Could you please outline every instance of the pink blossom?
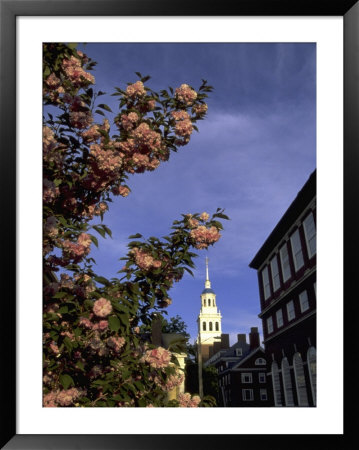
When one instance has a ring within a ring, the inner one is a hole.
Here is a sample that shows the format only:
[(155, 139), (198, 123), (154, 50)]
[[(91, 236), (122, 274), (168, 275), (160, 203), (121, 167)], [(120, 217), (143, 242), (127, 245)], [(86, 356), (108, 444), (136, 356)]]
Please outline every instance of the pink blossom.
[(146, 252), (135, 247), (131, 250), (130, 254), (134, 255), (135, 262), (139, 268), (143, 270), (158, 269), (162, 265), (161, 261), (157, 260), (154, 259), (151, 255)]
[(59, 188), (55, 186), (55, 184), (51, 181), (47, 179), (43, 179), (43, 199), (44, 203), (52, 203), (59, 194)]
[(190, 236), (194, 242), (194, 246), (198, 249), (205, 249), (211, 244), (215, 243), (221, 236), (219, 232), (216, 227), (212, 226), (213, 227), (208, 228), (204, 226), (200, 226), (190, 231)]
[(188, 84), (182, 84), (180, 87), (175, 90), (175, 97), (180, 101), (186, 105), (192, 105), (194, 101), (197, 97), (197, 93), (191, 88), (190, 88)]
[(101, 299), (96, 300), (93, 307), (93, 311), (96, 316), (103, 318), (107, 317), (112, 311), (112, 306), (110, 301), (104, 298), (99, 298)]
[(197, 105), (196, 105), (192, 108), (192, 112), (196, 115), (201, 117), (205, 115), (208, 109), (208, 105), (205, 103)]
[(141, 359), (142, 362), (146, 362), (153, 368), (163, 368), (167, 367), (170, 363), (171, 359), (171, 352), (161, 347), (156, 348), (151, 350), (147, 350), (145, 354)]
[(145, 95), (146, 93), (146, 91), (142, 82), (140, 81), (138, 81), (133, 84), (130, 84), (126, 89), (126, 94), (131, 98), (141, 97)]
[(116, 352), (119, 352), (124, 345), (125, 345), (125, 339), (122, 337), (111, 337), (107, 339), (107, 345)]
[(56, 355), (60, 353), (59, 349), (56, 343), (57, 342), (52, 341), (49, 345), (51, 349)]
[(204, 212), (200, 215), (200, 219), (205, 222), (208, 221), (209, 217), (209, 214), (205, 212)]
[(185, 394), (180, 393), (178, 398), (180, 406), (181, 407), (198, 407), (199, 404), (201, 400), (200, 397), (195, 395), (192, 398), (190, 393), (183, 393)]

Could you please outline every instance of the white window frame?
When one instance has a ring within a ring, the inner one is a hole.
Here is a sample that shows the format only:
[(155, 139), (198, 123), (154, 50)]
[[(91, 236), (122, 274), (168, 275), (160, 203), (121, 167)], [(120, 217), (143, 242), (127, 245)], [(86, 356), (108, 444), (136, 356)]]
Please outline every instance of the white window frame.
[[(311, 213), (307, 215), (303, 222), (304, 233), (305, 235), (306, 245), (308, 253), (308, 257), (311, 258), (316, 254), (316, 226), (313, 213), (311, 211)], [(312, 220), (313, 230), (314, 228), (314, 234), (310, 235), (308, 230), (309, 226), (308, 220), (312, 219), (310, 220)], [(315, 246), (314, 251), (312, 251), (310, 244), (310, 243), (314, 238)]]
[(238, 348), (234, 349), (236, 350), (236, 356), (242, 356), (242, 352), (243, 354), (242, 349), (243, 348)]
[(273, 319), (271, 315), (270, 317), (268, 317), (266, 321), (267, 325), (267, 333), (270, 334), (273, 332)]
[[(291, 278), (292, 274), (291, 271), (289, 255), (288, 247), (287, 242), (282, 245), (282, 246), (279, 251), (281, 264), (282, 273), (283, 281), (284, 282)], [(287, 274), (285, 268), (288, 268), (288, 272)]]
[(299, 296), (300, 308), (302, 313), (306, 311), (310, 308), (308, 296), (308, 294), (306, 290), (305, 290), (299, 294)]
[[(241, 382), (245, 384), (249, 384), (254, 382), (253, 381), (252, 373), (242, 373), (241, 376)], [(250, 378), (248, 379), (250, 380), (246, 381), (246, 377)]]
[(282, 327), (284, 323), (283, 320), (283, 314), (282, 309), (280, 309), (276, 311), (276, 318), (277, 326), (278, 328)]
[(273, 292), (275, 292), (279, 289), (281, 284), (280, 281), (279, 267), (278, 262), (277, 255), (274, 255), (272, 259), (270, 261), (272, 277)]
[(259, 373), (258, 376), (259, 383), (266, 383), (266, 374), (264, 373)]
[[(260, 389), (260, 400), (262, 401), (266, 401), (268, 400), (267, 389)], [(265, 398), (262, 397), (265, 396)]]
[(257, 358), (255, 361), (255, 365), (264, 365), (266, 364), (266, 360), (263, 358)]
[[(266, 266), (262, 271), (262, 281), (263, 287), (264, 299), (267, 300), (271, 295), (270, 281), (269, 278), (268, 266)], [(265, 277), (266, 275), (266, 279), (265, 281)], [(266, 282), (267, 280), (267, 284)]]
[[(295, 301), (291, 300), (287, 303), (286, 307), (287, 311), (288, 321), (294, 320), (296, 316), (295, 313), (294, 302)], [(293, 316), (290, 315), (290, 313), (292, 310)]]
[[(254, 398), (253, 393), (253, 389), (242, 389), (242, 400), (245, 401), (253, 401)], [(248, 399), (247, 400), (246, 396), (245, 392), (249, 392), (250, 394), (250, 398)]]
[[(290, 237), (292, 249), (293, 259), (296, 273), (300, 268), (304, 267), (304, 259), (302, 246), (300, 236), (299, 229), (296, 229), (292, 234)], [(301, 259), (301, 263), (298, 263), (297, 258), (300, 254)], [(300, 246), (296, 248), (295, 243), (296, 241), (299, 245)]]

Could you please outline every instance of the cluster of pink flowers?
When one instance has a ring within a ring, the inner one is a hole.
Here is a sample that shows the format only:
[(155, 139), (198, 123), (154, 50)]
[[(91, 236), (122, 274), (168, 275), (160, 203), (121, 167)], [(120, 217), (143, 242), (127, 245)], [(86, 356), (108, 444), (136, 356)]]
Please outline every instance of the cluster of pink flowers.
[[(47, 78), (45, 81), (46, 85), (52, 90), (56, 90), (60, 87), (61, 83), (61, 80), (53, 73), (51, 73)], [(62, 90), (63, 92), (63, 89)]]
[(55, 186), (55, 184), (51, 181), (47, 179), (43, 179), (43, 199), (44, 203), (52, 203), (59, 194), (60, 193), (59, 188)]
[(168, 392), (180, 385), (181, 385), (184, 380), (184, 374), (178, 373), (174, 374), (172, 374), (168, 376), (165, 382), (163, 382), (161, 378), (157, 376), (154, 379), (155, 384), (165, 391)]
[(82, 67), (82, 63), (80, 59), (75, 57), (76, 56), (71, 56), (70, 59), (64, 59), (62, 63), (62, 68), (64, 72), (73, 85), (77, 87), (82, 87), (95, 82), (95, 79), (93, 75), (85, 71)]
[(72, 127), (80, 129), (84, 129), (89, 127), (92, 123), (93, 119), (92, 115), (90, 111), (80, 111), (76, 112), (71, 112), (70, 115), (70, 123)]
[(98, 322), (94, 323), (88, 318), (81, 317), (79, 321), (79, 325), (85, 328), (96, 331), (103, 331), (107, 330), (108, 326), (108, 321), (106, 320), (101, 320)]
[(92, 167), (95, 171), (99, 172), (98, 171), (112, 174), (113, 173), (118, 171), (121, 167), (122, 163), (122, 159), (120, 155), (115, 151), (110, 148), (104, 149), (102, 145), (96, 144), (92, 144), (90, 148), (90, 153), (94, 159), (94, 163)]
[(190, 231), (190, 236), (193, 241), (193, 245), (198, 249), (206, 249), (209, 245), (214, 243), (218, 241), (221, 236), (217, 228), (213, 226), (209, 228), (202, 225)]
[(143, 122), (137, 127), (135, 129), (132, 135), (134, 140), (136, 151), (145, 152), (156, 152), (160, 149), (161, 145), (161, 135), (151, 129), (147, 123)]
[(125, 344), (125, 339), (122, 337), (118, 337), (112, 336), (107, 339), (107, 345), (116, 352), (119, 353), (121, 349)]
[(56, 140), (53, 131), (49, 127), (45, 126), (43, 128), (43, 156), (44, 160), (48, 163), (55, 163), (56, 167), (61, 167), (63, 162), (64, 158), (63, 150), (66, 148), (63, 144), (59, 144)]
[(104, 318), (108, 316), (112, 311), (112, 306), (110, 301), (104, 298), (99, 298), (101, 299), (96, 300), (94, 304), (93, 309), (94, 314), (98, 317)]
[(129, 195), (130, 191), (130, 189), (128, 187), (119, 185), (121, 186), (117, 186), (112, 189), (112, 193), (115, 195), (120, 195), (124, 197), (127, 197)]
[(205, 103), (196, 105), (192, 108), (192, 112), (197, 116), (201, 117), (205, 115), (208, 109), (208, 105)]
[(87, 131), (82, 132), (82, 136), (85, 142), (87, 143), (96, 141), (102, 137), (102, 135), (100, 131), (104, 131), (108, 132), (110, 129), (110, 125), (108, 119), (104, 119), (102, 125), (95, 125), (91, 126)]
[(44, 396), (43, 401), (43, 406), (46, 407), (71, 406), (76, 400), (85, 395), (86, 395), (86, 391), (81, 389), (75, 388), (74, 387), (66, 390), (60, 390), (52, 391)]
[(58, 346), (55, 341), (52, 341), (49, 345), (49, 346), (53, 353), (57, 355), (58, 354), (60, 353)]
[(76, 243), (66, 240), (62, 242), (63, 256), (65, 260), (69, 260), (80, 261), (82, 257), (88, 254), (90, 250), (91, 239), (89, 235), (85, 233), (81, 233), (78, 238)]
[(175, 95), (177, 99), (183, 103), (188, 106), (193, 104), (197, 97), (197, 93), (191, 88), (190, 88), (188, 84), (182, 84), (180, 87), (175, 90)]
[(127, 131), (132, 130), (136, 124), (138, 122), (139, 118), (138, 114), (134, 112), (130, 112), (128, 115), (124, 114), (121, 115), (121, 124), (123, 129)]
[(178, 400), (179, 402), (179, 406), (182, 407), (198, 407), (199, 404), (201, 400), (199, 396), (195, 395), (192, 398), (190, 393), (185, 393), (183, 394), (179, 394)]
[(126, 89), (126, 93), (128, 97), (132, 98), (141, 97), (145, 95), (146, 95), (146, 91), (142, 82), (140, 81), (138, 81), (134, 83), (129, 85)]
[(171, 352), (161, 347), (159, 347), (154, 349), (148, 350), (146, 351), (144, 356), (141, 358), (141, 362), (145, 362), (149, 364), (152, 368), (159, 369), (163, 368), (168, 367), (171, 361)]
[(175, 133), (176, 135), (184, 138), (188, 140), (185, 141), (188, 142), (189, 138), (193, 131), (193, 127), (189, 114), (185, 111), (173, 111), (171, 114), (175, 121), (176, 122), (175, 127)]
[(157, 260), (154, 259), (151, 255), (146, 252), (135, 247), (130, 252), (134, 257), (135, 262), (138, 267), (143, 270), (157, 269), (162, 266), (161, 265), (161, 261)]
[(57, 237), (58, 233), (57, 220), (54, 216), (51, 216), (47, 218), (44, 228), (44, 232), (47, 237), (53, 238)]
[(206, 222), (208, 221), (210, 216), (209, 215), (208, 213), (204, 212), (202, 214), (201, 212), (200, 219), (201, 221)]

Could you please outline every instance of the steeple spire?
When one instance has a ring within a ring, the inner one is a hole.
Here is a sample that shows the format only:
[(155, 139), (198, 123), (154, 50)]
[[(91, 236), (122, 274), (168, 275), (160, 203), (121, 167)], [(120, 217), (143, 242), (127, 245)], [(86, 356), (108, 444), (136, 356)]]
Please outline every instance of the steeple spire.
[(206, 275), (205, 288), (211, 288), (211, 283), (209, 279), (208, 262), (209, 260), (207, 256), (205, 260), (206, 262)]

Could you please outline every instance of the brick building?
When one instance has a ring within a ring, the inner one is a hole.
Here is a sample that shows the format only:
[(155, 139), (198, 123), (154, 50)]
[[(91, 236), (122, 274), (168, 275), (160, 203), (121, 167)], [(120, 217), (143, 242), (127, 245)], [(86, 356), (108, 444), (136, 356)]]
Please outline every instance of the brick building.
[(261, 312), (258, 316), (262, 319), (263, 327), (265, 352), (268, 363), (268, 377), (272, 385), (275, 406), (316, 406), (316, 400), (316, 171), (314, 171), (251, 262), (250, 267), (257, 270), (259, 287)]
[(227, 407), (254, 407), (273, 406), (273, 401), (271, 394), (271, 389), (267, 386), (266, 362), (264, 349), (260, 346), (258, 329), (254, 326), (249, 334), (249, 345), (246, 341), (246, 334), (237, 334), (237, 342), (229, 348), (223, 348), (214, 353), (211, 358), (206, 361), (204, 367), (213, 366), (217, 369), (218, 375), (219, 392), (218, 399), (218, 406)]

